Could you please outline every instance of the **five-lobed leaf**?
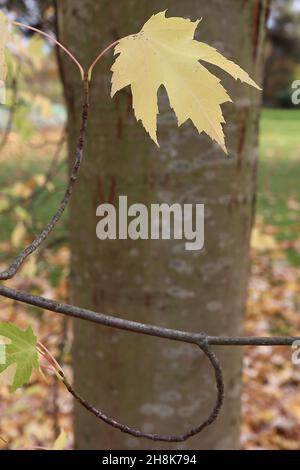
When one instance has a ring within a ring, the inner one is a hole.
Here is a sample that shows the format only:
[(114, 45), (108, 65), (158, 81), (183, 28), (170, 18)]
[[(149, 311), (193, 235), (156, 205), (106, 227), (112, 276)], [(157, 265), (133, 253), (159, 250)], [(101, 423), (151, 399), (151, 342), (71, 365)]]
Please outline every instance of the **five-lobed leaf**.
[(5, 374), (8, 369), (13, 370), (13, 375), (11, 378), (11, 389), (14, 391), (22, 386), (29, 381), (33, 368), (39, 369), (39, 365), (37, 349), (36, 350), (37, 339), (31, 327), (29, 327), (25, 330), (20, 329), (15, 325), (8, 323), (0, 323), (0, 337), (3, 337), (5, 341), (5, 346), (4, 363), (0, 363), (0, 381), (1, 379), (1, 374)]
[(219, 144), (226, 153), (222, 124), (224, 120), (220, 105), (231, 100), (226, 91), (220, 83), (220, 80), (207, 70), (199, 61), (207, 62), (218, 66), (237, 79), (259, 89), (257, 85), (246, 72), (233, 62), (227, 59), (214, 48), (206, 44), (194, 40), (194, 34), (200, 20), (194, 21), (176, 17), (166, 18), (165, 11), (152, 16), (145, 24), (140, 32), (121, 39), (115, 48), (116, 60), (112, 67), (112, 96), (121, 89), (129, 85), (132, 91), (134, 112), (137, 120), (141, 120), (146, 130), (157, 145), (157, 124), (158, 104), (157, 93), (159, 88), (162, 84), (168, 93), (170, 104), (174, 110), (180, 126), (190, 118), (199, 132), (203, 131)]

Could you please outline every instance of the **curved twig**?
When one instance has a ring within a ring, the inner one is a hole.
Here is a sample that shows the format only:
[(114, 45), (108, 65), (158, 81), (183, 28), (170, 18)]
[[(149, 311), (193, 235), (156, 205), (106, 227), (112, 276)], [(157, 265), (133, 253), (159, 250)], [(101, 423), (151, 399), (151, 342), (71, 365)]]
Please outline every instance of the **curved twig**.
[(201, 424), (181, 434), (174, 435), (151, 433), (144, 432), (121, 423), (114, 419), (109, 417), (94, 406), (89, 403), (83, 398), (78, 393), (67, 380), (65, 376), (62, 377), (62, 382), (75, 399), (87, 410), (99, 419), (103, 421), (114, 428), (138, 438), (145, 438), (153, 441), (170, 442), (182, 442), (202, 432), (205, 428), (213, 423), (217, 419), (223, 403), (224, 397), (224, 386), (221, 367), (217, 358), (204, 338), (203, 340), (198, 342), (198, 344), (201, 349), (208, 358), (215, 372), (217, 396), (215, 405), (209, 416)]
[(32, 243), (25, 248), (15, 259), (8, 269), (0, 273), (0, 280), (4, 280), (11, 279), (16, 273), (27, 257), (35, 251), (44, 241), (60, 219), (68, 203), (74, 187), (80, 168), (83, 157), (83, 149), (85, 141), (88, 117), (89, 105), (89, 82), (86, 78), (83, 82), (84, 92), (84, 96), (82, 110), (82, 118), (79, 139), (76, 151), (74, 164), (65, 193), (56, 212), (50, 221)]

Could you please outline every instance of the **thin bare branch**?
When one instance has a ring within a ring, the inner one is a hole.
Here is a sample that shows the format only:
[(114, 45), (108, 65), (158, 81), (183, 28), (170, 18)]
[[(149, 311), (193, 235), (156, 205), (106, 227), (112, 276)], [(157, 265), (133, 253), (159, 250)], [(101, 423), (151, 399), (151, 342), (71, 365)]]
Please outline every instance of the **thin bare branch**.
[(196, 333), (166, 328), (154, 325), (137, 322), (110, 315), (105, 314), (63, 303), (43, 297), (30, 294), (0, 285), (0, 295), (7, 298), (57, 313), (61, 313), (70, 317), (77, 318), (101, 325), (142, 334), (195, 344), (204, 344), (204, 342), (210, 345), (241, 346), (253, 345), (258, 346), (292, 346), (295, 341), (300, 339), (300, 337), (283, 336), (275, 337), (256, 337), (250, 336), (238, 337), (216, 336), (210, 336), (204, 333)]

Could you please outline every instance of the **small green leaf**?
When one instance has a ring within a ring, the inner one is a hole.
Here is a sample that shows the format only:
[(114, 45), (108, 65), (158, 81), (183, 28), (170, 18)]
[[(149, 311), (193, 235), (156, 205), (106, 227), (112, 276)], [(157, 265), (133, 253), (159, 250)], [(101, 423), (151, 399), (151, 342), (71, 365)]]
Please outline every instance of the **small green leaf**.
[(33, 368), (39, 369), (39, 363), (37, 349), (36, 350), (37, 339), (33, 332), (32, 328), (28, 327), (25, 331), (10, 323), (0, 323), (0, 335), (6, 339), (10, 340), (10, 342), (4, 345), (5, 349), (4, 360), (2, 364), (0, 362), (0, 380), (1, 378), (1, 374), (12, 365), (15, 364), (16, 368), (12, 381), (11, 390), (14, 391), (22, 386), (29, 381)]

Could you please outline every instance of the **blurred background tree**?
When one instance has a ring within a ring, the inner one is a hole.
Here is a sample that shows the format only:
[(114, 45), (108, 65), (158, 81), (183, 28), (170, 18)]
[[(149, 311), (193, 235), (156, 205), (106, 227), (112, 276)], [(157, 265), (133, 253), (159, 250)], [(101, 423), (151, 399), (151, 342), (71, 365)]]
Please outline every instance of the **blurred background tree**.
[[(0, 8), (6, 9), (9, 14), (12, 14), (20, 21), (43, 30), (54, 31), (55, 29), (56, 16), (55, 11), (55, 2), (52, 0), (0, 0)], [(25, 35), (30, 35), (35, 34), (27, 30), (23, 30)]]
[(267, 42), (264, 81), (264, 103), (266, 106), (279, 107), (291, 107), (291, 83), (300, 76), (300, 50), (299, 46), (300, 28), (300, 5), (299, 1), (291, 0), (273, 0), (271, 6), (269, 19), (267, 27)]

